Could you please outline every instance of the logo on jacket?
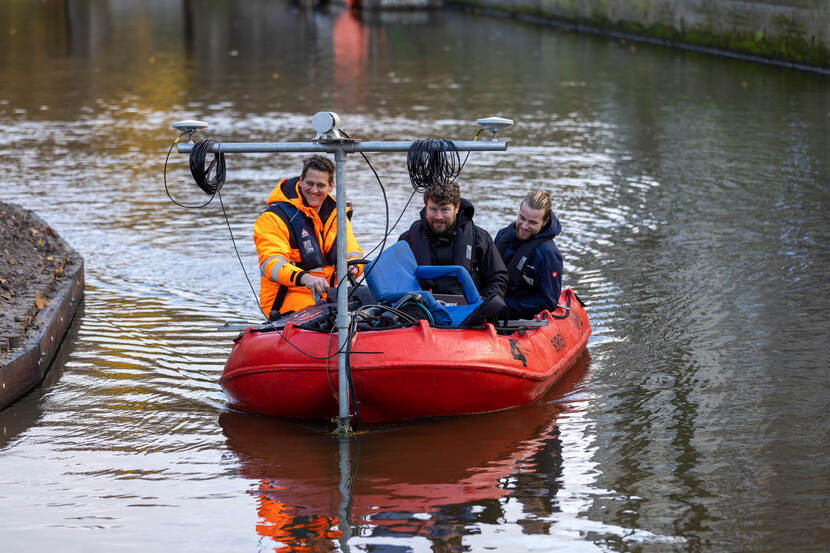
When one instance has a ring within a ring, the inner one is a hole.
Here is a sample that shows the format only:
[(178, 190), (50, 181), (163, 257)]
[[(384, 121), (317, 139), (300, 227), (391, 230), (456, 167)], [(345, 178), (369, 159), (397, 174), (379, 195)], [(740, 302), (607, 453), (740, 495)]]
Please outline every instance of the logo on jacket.
[(466, 258), (467, 260), (471, 260), (472, 258), (472, 245), (468, 244), (466, 247)]
[(518, 263), (517, 264), (517, 270), (519, 270), (521, 271), (527, 260), (527, 256), (522, 256)]
[(301, 238), (306, 238), (310, 236), (310, 235), (306, 229), (304, 227), (301, 232)]
[(303, 246), (305, 253), (309, 254), (313, 253), (314, 250), (311, 239), (307, 239), (302, 241)]
[(552, 274), (552, 278), (555, 279), (558, 277), (558, 273), (557, 271), (553, 271)]

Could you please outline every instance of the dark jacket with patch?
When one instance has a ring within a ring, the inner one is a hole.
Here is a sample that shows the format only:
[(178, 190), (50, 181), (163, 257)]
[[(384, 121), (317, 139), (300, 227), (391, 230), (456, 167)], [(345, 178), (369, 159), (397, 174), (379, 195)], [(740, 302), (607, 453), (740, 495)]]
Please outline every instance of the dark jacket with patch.
[[(470, 202), (462, 198), (460, 204), (455, 226), (449, 231), (441, 235), (436, 235), (431, 232), (425, 218), (425, 208), (420, 211), (420, 219), (398, 238), (409, 244), (419, 265), (461, 265), (468, 269), (483, 299), (495, 295), (503, 296), (506, 288), (507, 280), (507, 270), (488, 232), (473, 223), (474, 208)], [(421, 280), (422, 288), (440, 294), (463, 294), (462, 288), (454, 278), (447, 277), (433, 280)]]
[(505, 300), (512, 318), (530, 318), (544, 309), (554, 310), (559, 299), (562, 283), (563, 261), (561, 254), (552, 239), (561, 232), (561, 223), (552, 213), (550, 222), (541, 229), (537, 235), (528, 241), (521, 241), (516, 237), (515, 224), (511, 224), (500, 230), (497, 234), (495, 242), (508, 269), (509, 279)]

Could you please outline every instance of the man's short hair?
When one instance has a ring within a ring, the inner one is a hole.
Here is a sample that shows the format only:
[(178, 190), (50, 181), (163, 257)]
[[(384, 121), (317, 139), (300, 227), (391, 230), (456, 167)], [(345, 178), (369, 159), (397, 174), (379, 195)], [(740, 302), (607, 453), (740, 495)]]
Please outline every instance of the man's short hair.
[(303, 160), (303, 168), (301, 176), (304, 179), (309, 169), (328, 173), (329, 177), (329, 183), (332, 182), (335, 172), (335, 164), (329, 159), (323, 156), (317, 155), (313, 155)]
[(540, 209), (544, 209), (544, 216), (543, 223), (546, 223), (551, 218), (552, 204), (549, 192), (545, 190), (538, 189), (530, 191), (521, 202), (526, 204), (532, 209), (536, 210)]
[(452, 182), (445, 185), (443, 184), (436, 184), (428, 186), (424, 192), (424, 204), (430, 199), (437, 204), (450, 204), (458, 207), (461, 198), (459, 185), (455, 182)]

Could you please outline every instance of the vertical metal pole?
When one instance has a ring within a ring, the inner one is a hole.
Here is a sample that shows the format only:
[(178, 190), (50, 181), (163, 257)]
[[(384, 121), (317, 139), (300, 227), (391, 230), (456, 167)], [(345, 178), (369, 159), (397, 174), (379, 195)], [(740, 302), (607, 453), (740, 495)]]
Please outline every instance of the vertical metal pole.
[[(339, 405), (338, 434), (343, 435), (350, 433), (349, 404), (349, 390), (347, 374), (349, 360), (347, 353), (348, 328), (349, 324), (347, 289), (345, 284), (338, 289), (336, 325), (338, 333), (338, 364), (339, 384), (338, 391)], [(346, 225), (346, 189), (344, 178), (345, 153), (343, 147), (335, 149), (336, 177), (336, 196), (337, 230), (336, 242), (337, 252), (337, 278), (338, 284), (346, 282), (347, 278), (346, 252), (347, 248)]]
[(341, 534), (339, 540), (341, 553), (348, 553), (350, 550), (348, 543), (352, 536), (351, 522), (350, 517), (350, 511), (352, 500), (352, 481), (350, 451), (350, 443), (351, 437), (342, 435), (338, 438), (339, 444), (339, 457), (340, 479), (339, 489), (341, 498), (338, 508), (338, 524)]

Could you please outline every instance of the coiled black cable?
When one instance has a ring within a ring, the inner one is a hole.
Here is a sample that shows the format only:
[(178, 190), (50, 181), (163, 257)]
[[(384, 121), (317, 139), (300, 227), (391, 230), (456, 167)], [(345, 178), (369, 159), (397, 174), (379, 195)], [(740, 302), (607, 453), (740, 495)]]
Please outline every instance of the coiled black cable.
[[(216, 141), (211, 139), (204, 139), (194, 144), (190, 154), (190, 171), (197, 185), (207, 194), (214, 195), (224, 186), (226, 171), (224, 153), (220, 152), (214, 154), (214, 158), (210, 162), (206, 169), (205, 164), (208, 153)], [(213, 170), (213, 178), (209, 177)]]
[(171, 152), (187, 133), (183, 132), (179, 136), (171, 145), (167, 153), (164, 164), (163, 175), (164, 187), (167, 195), (171, 202), (180, 207), (189, 209), (202, 208), (210, 204), (215, 196), (214, 194), (204, 202), (200, 204), (196, 204), (192, 205), (183, 203), (175, 199), (172, 195), (169, 188), (166, 177), (167, 168)]
[(407, 167), (413, 188), (418, 192), (422, 192), (428, 187), (434, 185), (446, 185), (455, 180), (460, 173), (463, 166), (458, 150), (453, 142), (445, 139), (418, 139), (413, 142), (408, 151), (407, 158)]

